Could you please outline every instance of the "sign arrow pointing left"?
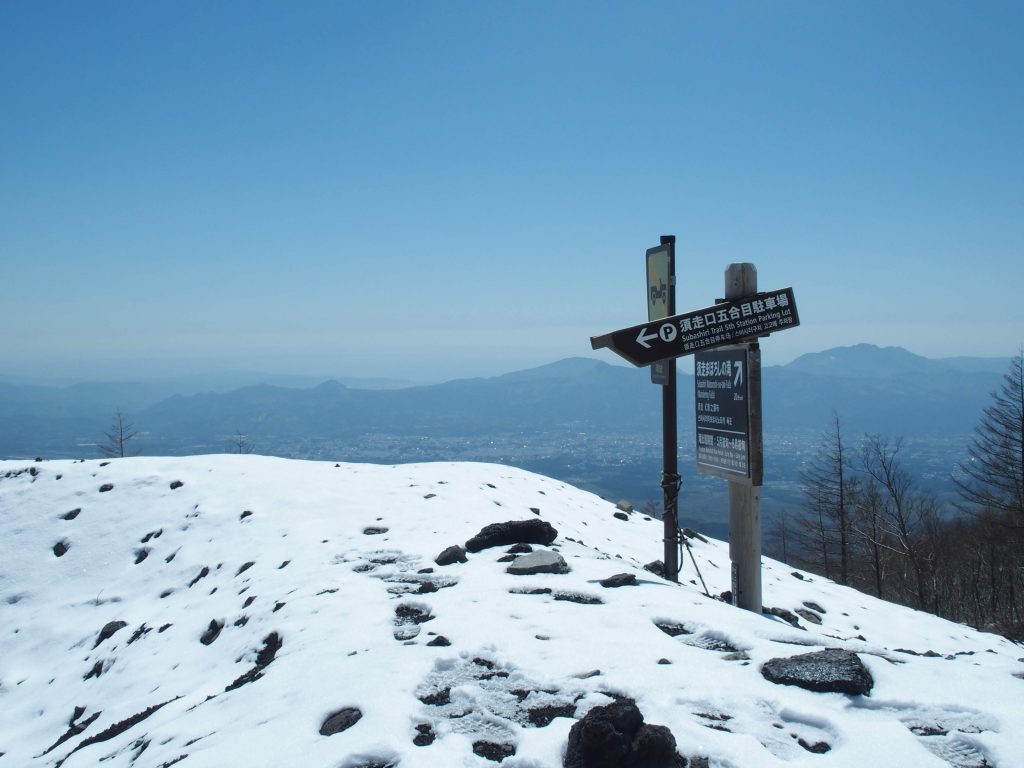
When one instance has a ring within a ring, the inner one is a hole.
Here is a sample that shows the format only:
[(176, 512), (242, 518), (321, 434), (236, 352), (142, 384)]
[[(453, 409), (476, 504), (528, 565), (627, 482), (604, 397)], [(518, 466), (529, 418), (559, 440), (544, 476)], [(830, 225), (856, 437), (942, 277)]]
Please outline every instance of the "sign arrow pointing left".
[(641, 328), (641, 330), (636, 339), (637, 342), (647, 349), (652, 348), (648, 342), (659, 337), (658, 333), (647, 334), (647, 327)]

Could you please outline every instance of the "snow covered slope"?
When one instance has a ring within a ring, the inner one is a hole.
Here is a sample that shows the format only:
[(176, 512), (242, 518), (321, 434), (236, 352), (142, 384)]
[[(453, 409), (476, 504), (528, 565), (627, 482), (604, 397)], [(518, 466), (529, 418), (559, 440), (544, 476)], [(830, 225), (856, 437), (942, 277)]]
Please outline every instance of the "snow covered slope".
[[(680, 586), (662, 580), (641, 566), (661, 556), (661, 524), (635, 513), (618, 520), (613, 505), (559, 482), (504, 466), (475, 464), (365, 465), (304, 462), (252, 456), (202, 456), (0, 465), (0, 766), (227, 767), (487, 766), (504, 753), (508, 768), (559, 767), (573, 720), (620, 695), (635, 699), (647, 722), (669, 726), (687, 760), (708, 757), (712, 766), (1024, 766), (1024, 650), (1003, 639), (886, 603), (766, 559), (764, 605), (801, 613), (800, 626), (739, 610), (704, 595), (688, 558)], [(433, 560), (447, 546), (464, 543), (488, 523), (540, 518), (558, 529), (553, 545), (572, 569), (568, 574), (511, 575), (501, 547), (469, 554), (468, 562), (439, 567)], [(765, 661), (825, 648), (854, 650), (875, 679), (870, 696), (818, 693), (768, 682), (759, 671)], [(730, 586), (727, 544), (693, 540), (694, 555), (713, 595)], [(635, 574), (637, 585), (604, 589), (598, 581), (618, 573)]]

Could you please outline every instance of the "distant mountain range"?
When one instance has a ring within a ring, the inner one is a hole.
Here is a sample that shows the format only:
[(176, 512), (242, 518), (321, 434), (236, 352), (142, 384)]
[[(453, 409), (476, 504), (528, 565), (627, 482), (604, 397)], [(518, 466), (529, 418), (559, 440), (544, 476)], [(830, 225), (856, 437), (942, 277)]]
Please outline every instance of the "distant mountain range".
[[(172, 383), (90, 383), (57, 388), (18, 384), (0, 384), (0, 457), (97, 455), (91, 443), (101, 439), (116, 408), (125, 413), (141, 435), (136, 444), (147, 452), (186, 453), (196, 446), (225, 446), (225, 437), (241, 432), (271, 454), (276, 440), (303, 438), (344, 439), (379, 433), (425, 437), (496, 436), (558, 430), (603, 434), (658, 430), (660, 423), (660, 388), (650, 383), (647, 370), (623, 367), (588, 358), (570, 358), (539, 367), (489, 378), (455, 380), (435, 385), (386, 389), (349, 386), (334, 380), (302, 387), (261, 384), (218, 391), (202, 391), (195, 382), (173, 394)], [(962, 435), (971, 432), (1010, 363), (1008, 358), (924, 358), (901, 348), (862, 344), (803, 355), (785, 366), (767, 366), (763, 372), (765, 433), (826, 429), (835, 411), (850, 433), (876, 432), (908, 436)], [(679, 378), (681, 435), (693, 430), (693, 378), (683, 360)]]

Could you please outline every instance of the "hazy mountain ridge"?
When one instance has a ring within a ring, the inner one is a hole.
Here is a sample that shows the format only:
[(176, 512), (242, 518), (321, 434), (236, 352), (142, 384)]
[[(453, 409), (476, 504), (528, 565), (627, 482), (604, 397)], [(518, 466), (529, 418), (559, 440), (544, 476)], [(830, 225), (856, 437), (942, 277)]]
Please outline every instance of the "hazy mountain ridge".
[[(434, 385), (385, 390), (353, 388), (333, 380), (303, 389), (262, 383), (222, 392), (179, 394), (145, 405), (155, 395), (152, 385), (114, 384), (78, 385), (62, 389), (0, 384), (0, 415), (6, 427), (0, 439), (0, 455), (75, 455), (79, 442), (101, 439), (115, 408), (122, 408), (142, 435), (138, 445), (155, 442), (166, 452), (178, 452), (177, 444), (213, 443), (239, 431), (262, 443), (261, 449), (274, 452), (274, 439), (312, 437), (341, 439), (369, 433), (452, 437), (557, 429), (607, 433), (656, 429), (660, 423), (660, 393), (644, 369), (632, 369), (589, 358), (571, 358), (540, 367), (489, 378), (461, 379)], [(931, 360), (900, 349), (859, 345), (805, 355), (785, 366), (770, 366), (763, 369), (765, 429), (776, 433), (824, 429), (835, 411), (850, 432), (938, 436), (969, 433), (999, 382), (1007, 361)], [(693, 421), (692, 378), (683, 361), (679, 378), (680, 429), (685, 433)]]

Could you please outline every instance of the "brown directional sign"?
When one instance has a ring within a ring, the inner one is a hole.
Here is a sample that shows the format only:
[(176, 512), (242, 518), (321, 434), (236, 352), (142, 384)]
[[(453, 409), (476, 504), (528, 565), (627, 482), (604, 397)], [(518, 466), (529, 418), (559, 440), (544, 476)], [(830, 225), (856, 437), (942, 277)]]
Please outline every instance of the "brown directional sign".
[(676, 315), (591, 338), (592, 349), (608, 348), (636, 366), (642, 366), (752, 339), (799, 325), (798, 315), (792, 288), (785, 288), (740, 299), (726, 301), (707, 308)]

